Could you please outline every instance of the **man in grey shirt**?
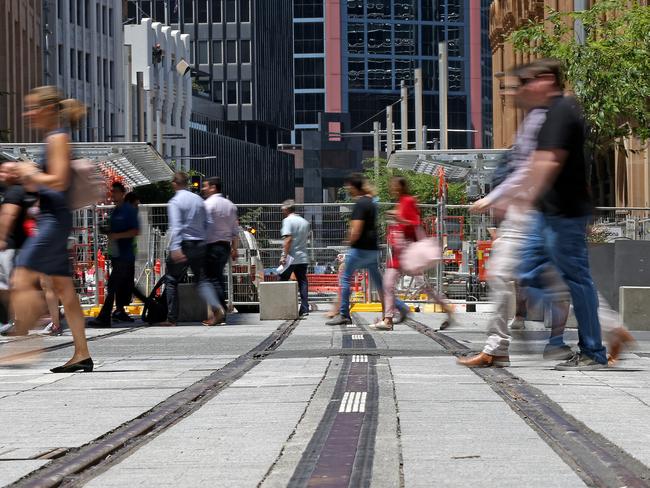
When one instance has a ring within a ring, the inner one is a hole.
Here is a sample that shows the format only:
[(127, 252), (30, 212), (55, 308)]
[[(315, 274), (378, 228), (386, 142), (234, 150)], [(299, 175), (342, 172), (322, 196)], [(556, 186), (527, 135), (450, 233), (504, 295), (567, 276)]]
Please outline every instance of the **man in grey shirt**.
[(178, 282), (184, 275), (188, 267), (192, 270), (194, 277), (198, 284), (198, 290), (200, 295), (213, 311), (215, 321), (221, 321), (225, 312), (218, 299), (214, 288), (205, 275), (207, 220), (205, 206), (201, 197), (187, 190), (189, 178), (185, 172), (179, 172), (174, 175), (172, 186), (176, 195), (169, 201), (168, 210), (170, 241), (165, 279), (168, 308), (168, 320), (157, 325), (166, 326), (175, 326), (178, 318)]
[(284, 218), (282, 224), (281, 234), (284, 240), (280, 264), (284, 266), (289, 264), (279, 277), (283, 281), (288, 281), (293, 273), (298, 282), (300, 292), (301, 302), (299, 313), (300, 318), (309, 315), (307, 270), (309, 261), (308, 256), (307, 244), (310, 230), (310, 225), (307, 220), (295, 213), (295, 202), (292, 200), (288, 200), (283, 203), (282, 208)]

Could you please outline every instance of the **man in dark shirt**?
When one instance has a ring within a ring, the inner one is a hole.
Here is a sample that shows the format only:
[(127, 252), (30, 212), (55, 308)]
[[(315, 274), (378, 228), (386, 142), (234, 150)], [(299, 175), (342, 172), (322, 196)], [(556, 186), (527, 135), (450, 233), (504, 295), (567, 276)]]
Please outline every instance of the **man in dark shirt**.
[(377, 214), (377, 207), (372, 196), (367, 190), (367, 183), (365, 177), (359, 174), (352, 174), (346, 181), (346, 189), (355, 201), (351, 218), (349, 234), (350, 249), (346, 256), (344, 272), (341, 277), (341, 303), (339, 315), (325, 323), (329, 325), (343, 325), (352, 323), (349, 308), (350, 286), (356, 271), (360, 269), (367, 269), (373, 284), (381, 295), (382, 289), (382, 279), (379, 269), (379, 250), (376, 226)]
[(124, 201), (126, 190), (123, 184), (119, 182), (113, 182), (111, 191), (112, 199), (116, 206), (110, 217), (109, 240), (109, 250), (112, 268), (108, 283), (108, 292), (101, 310), (96, 319), (89, 321), (89, 326), (98, 327), (111, 327), (111, 310), (115, 301), (116, 308), (112, 318), (120, 321), (133, 322), (132, 318), (128, 315), (124, 308), (130, 304), (133, 292), (135, 267), (134, 239), (139, 233), (139, 224), (136, 207)]
[[(550, 103), (546, 120), (539, 131), (537, 149), (533, 155), (532, 179), (531, 184), (538, 195), (538, 207), (543, 213), (544, 237), (549, 258), (558, 269), (569, 288), (578, 324), (580, 352), (566, 362), (555, 367), (561, 370), (592, 370), (607, 366), (607, 359), (601, 336), (601, 328), (598, 317), (598, 303), (597, 292), (590, 273), (586, 236), (592, 213), (592, 206), (587, 178), (585, 148), (587, 129), (581, 109), (574, 97), (562, 95), (563, 86), (560, 64), (553, 60), (543, 60), (534, 64), (530, 76), (545, 80), (548, 85)], [(547, 301), (552, 302), (552, 290), (545, 291)]]
[(24, 227), (28, 209), (34, 205), (38, 198), (36, 193), (27, 192), (21, 185), (12, 185), (7, 187), (4, 193), (0, 210), (0, 322), (8, 325), (2, 329), (10, 328), (9, 301), (10, 279), (13, 269), (17, 251), (21, 248), (27, 237)]

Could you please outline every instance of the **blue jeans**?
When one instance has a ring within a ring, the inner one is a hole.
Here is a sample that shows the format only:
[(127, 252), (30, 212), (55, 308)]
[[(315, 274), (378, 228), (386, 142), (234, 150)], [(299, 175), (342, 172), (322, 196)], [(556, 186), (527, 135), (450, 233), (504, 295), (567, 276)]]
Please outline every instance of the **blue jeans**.
[[(367, 250), (354, 248), (350, 248), (345, 259), (345, 267), (342, 275), (340, 284), (341, 290), (341, 298), (340, 315), (346, 317), (350, 317), (350, 289), (352, 280), (355, 272), (361, 269), (367, 269), (369, 274), (372, 285), (378, 290), (383, 302), (382, 283), (382, 277), (379, 268), (379, 251), (375, 250)], [(402, 301), (396, 300), (396, 307), (403, 311), (407, 305)]]
[[(606, 350), (602, 343), (601, 328), (598, 317), (598, 300), (597, 291), (592, 279), (589, 266), (586, 236), (587, 226), (591, 220), (591, 216), (586, 216), (570, 218), (545, 215), (543, 233), (546, 252), (552, 264), (556, 266), (565, 282), (568, 286), (578, 324), (579, 346), (581, 353), (602, 364), (607, 364)], [(546, 288), (545, 296), (554, 292)], [(552, 300), (551, 296), (548, 301)]]
[[(525, 244), (521, 252), (521, 264), (517, 271), (517, 280), (521, 291), (525, 296), (529, 306), (543, 301), (545, 314), (550, 314), (552, 329), (549, 344), (557, 347), (564, 346), (563, 334), (566, 323), (566, 310), (568, 306), (568, 297), (562, 296), (561, 300), (556, 296), (558, 287), (546, 277), (558, 278), (546, 249), (545, 234), (546, 221), (542, 212), (532, 212), (532, 224), (527, 235)], [(562, 301), (565, 308), (557, 302)]]

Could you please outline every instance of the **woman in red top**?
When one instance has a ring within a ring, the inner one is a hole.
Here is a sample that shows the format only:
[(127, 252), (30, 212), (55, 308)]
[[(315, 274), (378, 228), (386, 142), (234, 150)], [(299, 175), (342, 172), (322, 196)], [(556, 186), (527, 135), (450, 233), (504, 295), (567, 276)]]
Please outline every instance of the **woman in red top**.
[[(383, 281), (384, 303), (384, 319), (376, 324), (374, 324), (374, 328), (384, 330), (393, 330), (393, 319), (397, 307), (403, 309), (402, 314), (408, 314), (408, 307), (400, 300), (396, 308), (395, 287), (401, 275), (400, 256), (409, 244), (418, 240), (417, 234), (421, 221), (416, 198), (409, 193), (406, 178), (396, 176), (390, 179), (390, 191), (392, 196), (398, 199), (397, 208), (389, 213), (394, 223), (388, 227), (387, 236), (388, 244), (391, 251)], [(451, 320), (451, 308), (442, 298), (434, 294), (434, 301), (442, 306), (444, 311), (448, 314), (448, 319), (440, 328), (449, 327)]]

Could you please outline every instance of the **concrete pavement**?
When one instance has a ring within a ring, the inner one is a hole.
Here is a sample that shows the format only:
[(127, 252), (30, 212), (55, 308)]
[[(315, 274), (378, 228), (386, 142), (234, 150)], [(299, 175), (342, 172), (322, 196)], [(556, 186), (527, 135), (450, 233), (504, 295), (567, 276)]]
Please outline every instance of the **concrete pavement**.
[[(365, 424), (373, 419), (369, 434), (358, 438), (357, 457), (362, 451), (371, 464), (365, 471), (370, 487), (426, 486), (565, 487), (585, 486), (584, 475), (564, 451), (542, 435), (481, 377), (455, 363), (455, 359), (440, 344), (402, 324), (392, 332), (375, 332), (363, 327), (325, 327), (323, 315), (313, 314), (301, 322), (276, 350), (263, 354), (248, 372), (170, 427), (140, 445), (80, 482), (94, 487), (143, 486), (280, 487), (290, 485), (306, 455), (326, 437), (325, 411), (339, 411), (341, 380), (354, 381), (355, 361), (370, 361), (367, 374), (376, 376), (378, 395), (356, 419)], [(91, 350), (98, 366), (94, 374), (53, 375), (47, 369), (64, 361), (71, 350), (61, 349), (44, 353), (39, 362), (22, 369), (0, 369), (0, 485), (7, 485), (69, 450), (88, 443), (143, 413), (256, 346), (279, 326), (280, 322), (260, 322), (256, 315), (233, 316), (235, 325), (224, 327), (181, 326), (174, 328), (145, 328), (91, 342)], [(553, 363), (541, 358), (545, 332), (531, 323), (533, 329), (518, 334), (509, 371), (594, 432), (605, 438), (647, 467), (650, 463), (650, 373), (650, 334), (638, 332), (639, 345), (617, 368), (586, 373), (552, 371)], [(481, 349), (488, 314), (464, 314), (458, 327), (444, 333), (475, 350)], [(416, 314), (413, 318), (434, 328), (443, 320), (440, 314)], [(64, 342), (70, 338), (46, 338), (40, 346)], [(364, 336), (365, 341), (349, 340), (351, 335)], [(339, 412), (333, 425), (347, 417)], [(360, 318), (370, 321), (375, 315), (365, 314)]]

